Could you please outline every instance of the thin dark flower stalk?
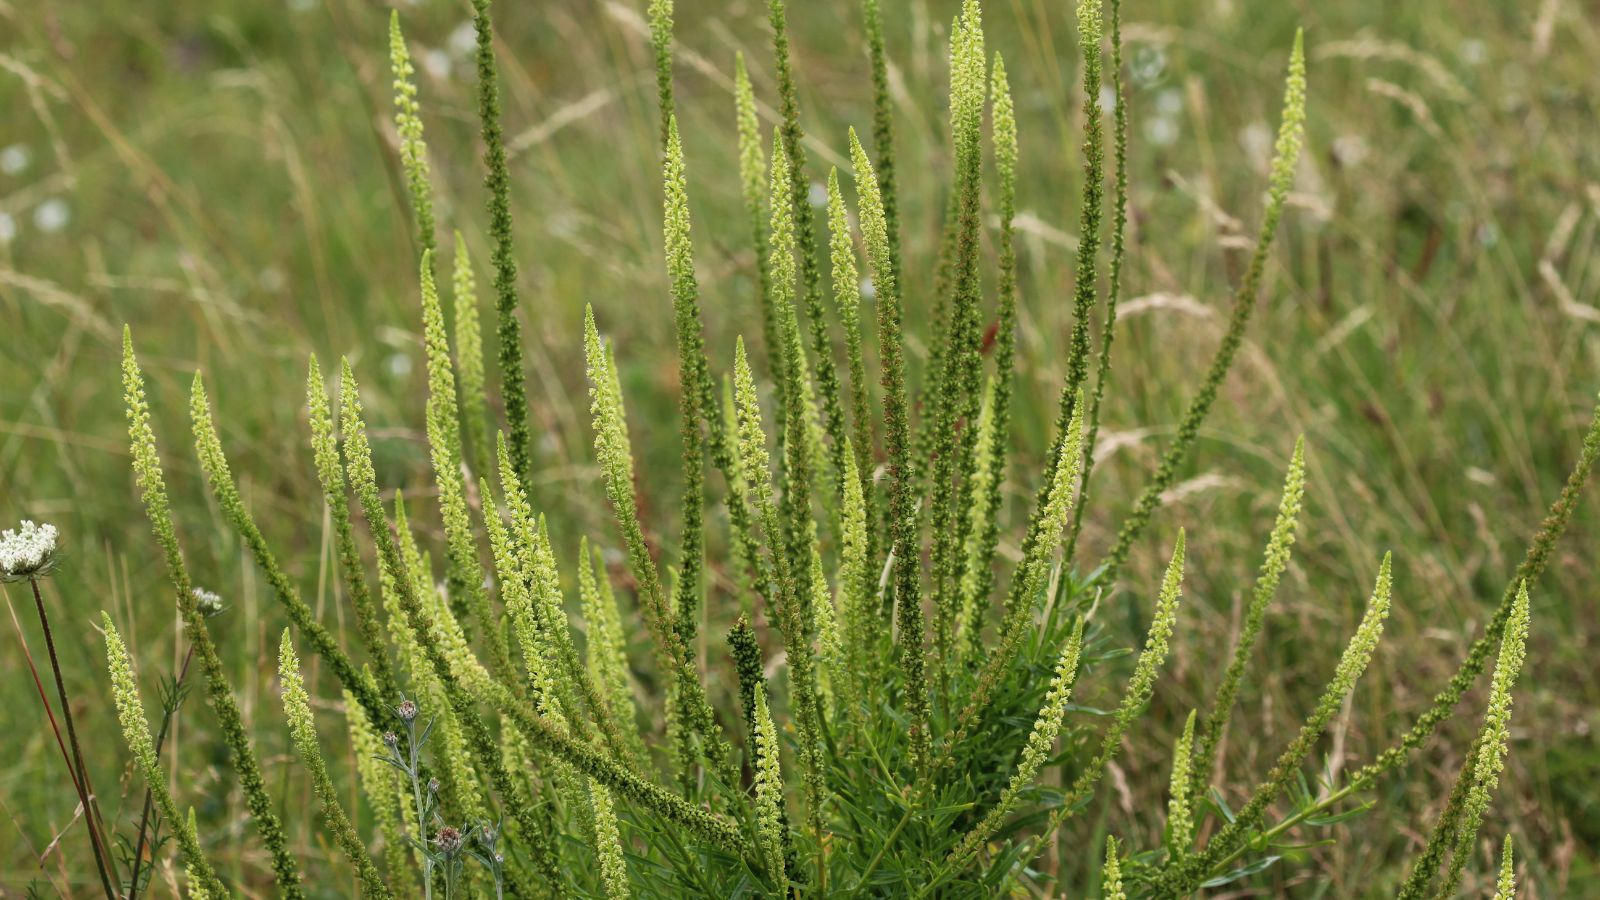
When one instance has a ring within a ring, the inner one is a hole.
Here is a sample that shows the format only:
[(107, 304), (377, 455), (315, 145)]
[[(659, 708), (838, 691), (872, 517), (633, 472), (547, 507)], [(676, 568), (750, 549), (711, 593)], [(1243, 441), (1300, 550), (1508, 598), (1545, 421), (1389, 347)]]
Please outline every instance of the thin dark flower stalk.
[(1195, 442), (1201, 422), (1206, 418), (1239, 350), (1264, 278), (1266, 263), (1287, 200), (1302, 144), (1306, 114), (1306, 75), (1303, 32), (1297, 31), (1286, 82), (1282, 117), (1271, 170), (1267, 204), (1251, 260), (1237, 291), (1226, 333), (1157, 470), (1119, 530), (1117, 541), (1103, 564), (1101, 581), (1113, 585), (1135, 542), (1143, 532), (1163, 494), (1177, 476)]
[[(806, 174), (806, 161), (797, 90), (790, 56), (785, 0), (768, 0), (769, 19), (774, 35), (774, 59), (783, 121), (779, 133), (788, 164), (790, 201), (794, 215), (796, 247), (801, 275), (799, 297), (808, 321), (816, 371), (816, 382), (822, 405), (823, 426), (828, 438), (828, 461), (836, 489), (831, 496), (841, 496), (836, 483), (843, 476), (846, 429), (838, 375), (824, 311), (820, 268), (814, 223), (815, 213), (809, 200), (810, 184)], [(800, 389), (787, 377), (792, 394)]]
[[(75, 723), (58, 658), (46, 608), (40, 591), (38, 577), (29, 577), (28, 581), (35, 601), (55, 682), (72, 756), (69, 767), (74, 785), (77, 790), (86, 827), (89, 832), (98, 874), (108, 898), (115, 898), (119, 895), (114, 886), (114, 871), (101, 830), (97, 825), (96, 803), (76, 731)], [(51, 716), (53, 728), (55, 718)]]
[(517, 273), (510, 199), (510, 181), (507, 163), (490, 14), (490, 0), (473, 0), (479, 108), (486, 168), (485, 185), (489, 193), (488, 210), (493, 243), (494, 289), (496, 300), (498, 348), (502, 400), (509, 427), (512, 459), (525, 490), (532, 491), (532, 435), (529, 423), (521, 328), (517, 315)]
[[(1111, 245), (1104, 319), (1102, 327), (1093, 394), (1090, 407), (1085, 453), (1086, 458), (1080, 491), (1086, 501), (1098, 437), (1101, 405), (1110, 370), (1125, 256), (1128, 213), (1127, 136), (1128, 130), (1127, 98), (1122, 76), (1121, 0), (1109, 0), (1111, 45), (1110, 76), (1114, 96), (1113, 151), (1115, 172)], [(1087, 502), (1080, 502), (1075, 511), (1073, 524), (1067, 540), (1067, 559), (1073, 559)]]

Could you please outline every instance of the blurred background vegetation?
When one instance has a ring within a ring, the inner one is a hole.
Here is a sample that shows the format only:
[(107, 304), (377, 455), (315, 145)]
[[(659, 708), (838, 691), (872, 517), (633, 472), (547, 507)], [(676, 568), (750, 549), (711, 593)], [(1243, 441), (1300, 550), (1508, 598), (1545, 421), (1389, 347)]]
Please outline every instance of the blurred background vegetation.
[[(1079, 567), (1091, 569), (1155, 462), (1217, 341), (1258, 214), (1293, 28), (1306, 27), (1312, 89), (1308, 147), (1251, 335), (1190, 465), (1102, 613), (1137, 640), (1175, 527), (1190, 528), (1190, 574), (1173, 667), (1096, 808), (1126, 836), (1158, 834), (1167, 751), (1186, 711), (1206, 698), (1232, 637), (1295, 435), (1307, 435), (1311, 484), (1301, 540), (1226, 752), (1225, 796), (1246, 792), (1308, 708), (1359, 613), (1383, 550), (1396, 552), (1396, 600), (1388, 637), (1325, 750), (1329, 772), (1357, 766), (1410, 723), (1474, 639), (1572, 462), (1600, 382), (1600, 154), (1595, 151), (1600, 23), (1584, 2), (1149, 0), (1125, 3), (1132, 148), (1131, 237), (1117, 360)], [(305, 355), (351, 356), (363, 380), (382, 483), (422, 493), (428, 484), (416, 259), (391, 120), (385, 6), (363, 0), (43, 3), (0, 0), (0, 525), (31, 516), (62, 528), (66, 565), (45, 589), (106, 812), (128, 827), (140, 795), (116, 733), (93, 614), (105, 607), (127, 625), (150, 697), (182, 648), (163, 569), (133, 493), (117, 372), (120, 328), (129, 322), (146, 368), (183, 539), (197, 580), (226, 595), (234, 610), (217, 624), (274, 791), (289, 809), (309, 809), (309, 784), (287, 762), (268, 641), (285, 623), (268, 590), (205, 493), (188, 447), (186, 380), (205, 371), (241, 487), (280, 557), (329, 626), (348, 631), (305, 437)], [(616, 545), (591, 459), (579, 331), (585, 302), (619, 346), (649, 524), (670, 550), (677, 477), (676, 366), (661, 246), (654, 86), (641, 0), (542, 0), (497, 9), (533, 415), (540, 441), (538, 499), (568, 564), (583, 533)], [(1534, 627), (1507, 775), (1484, 835), (1515, 831), (1535, 896), (1598, 896), (1600, 683), (1593, 674), (1600, 497), (1589, 497), (1534, 597)], [(985, 31), (1007, 58), (1021, 129), (1022, 336), (1013, 525), (1048, 437), (1070, 315), (1081, 105), (1072, 4), (1050, 0), (990, 0)], [(735, 175), (731, 61), (743, 49), (761, 100), (774, 105), (764, 5), (748, 0), (678, 0), (677, 85), (710, 350), (726, 370), (735, 334), (759, 337), (753, 261)], [(88, 848), (12, 627), (0, 653), (0, 895), (39, 882), (89, 884)], [(897, 112), (913, 359), (921, 357), (946, 180), (945, 35), (956, 0), (884, 0)], [(1481, 690), (1466, 714), (1377, 792), (1378, 809), (1350, 823), (1305, 833), (1307, 849), (1247, 884), (1262, 895), (1360, 896), (1387, 882), (1420, 845), (1479, 715)], [(443, 225), (461, 229), (489, 281), (468, 12), (461, 0), (414, 0), (401, 9), (416, 58)], [(855, 2), (810, 0), (789, 11), (815, 178), (842, 160), (847, 125), (870, 125), (870, 82)], [(201, 703), (180, 719), (171, 763), (225, 871), (272, 890)], [(33, 652), (42, 650), (28, 595), (3, 588)], [(308, 816), (287, 816), (293, 839), (315, 857), (326, 840)], [(727, 673), (720, 640), (710, 641), (706, 665)]]

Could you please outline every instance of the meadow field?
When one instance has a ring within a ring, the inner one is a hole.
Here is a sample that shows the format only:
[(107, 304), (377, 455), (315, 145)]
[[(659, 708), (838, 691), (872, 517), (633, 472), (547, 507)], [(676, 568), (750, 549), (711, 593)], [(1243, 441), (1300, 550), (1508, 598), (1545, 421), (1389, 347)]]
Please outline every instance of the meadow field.
[[(1043, 856), (1032, 896), (1097, 896), (1105, 834), (1133, 847), (1162, 844), (1172, 747), (1190, 710), (1205, 707), (1238, 633), (1296, 439), (1305, 437), (1306, 490), (1295, 553), (1276, 594), (1212, 782), (1225, 803), (1241, 804), (1307, 715), (1361, 617), (1381, 557), (1393, 552), (1393, 608), (1370, 666), (1300, 770), (1309, 796), (1371, 760), (1409, 727), (1480, 635), (1579, 455), (1600, 389), (1600, 18), (1588, 2), (1128, 0), (1122, 5), (1130, 194), (1116, 346), (1082, 530), (1067, 565), (1086, 584), (1157, 467), (1225, 330), (1262, 213), (1291, 47), (1303, 27), (1309, 89), (1303, 149), (1245, 341), (1194, 447), (1114, 582), (1100, 585), (1090, 613), (1100, 654), (1066, 712), (1073, 733), (1097, 734), (1143, 639), (1177, 529), (1187, 533), (1184, 603), (1164, 675), (1094, 796)], [(229, 606), (211, 629), (311, 896), (354, 896), (352, 871), (314, 813), (314, 787), (283, 726), (277, 642), (289, 620), (189, 448), (189, 381), (202, 372), (240, 493), (301, 597), (344, 647), (359, 640), (311, 451), (305, 397), (308, 353), (332, 376), (342, 356), (359, 372), (379, 485), (405, 493), (423, 548), (446, 555), (423, 409), (429, 390), (415, 233), (392, 104), (388, 6), (361, 0), (0, 3), (0, 529), (30, 518), (59, 528), (58, 570), (40, 585), (106, 825), (131, 840), (144, 791), (111, 704), (100, 611), (109, 612), (135, 656), (148, 710), (188, 644), (134, 478), (121, 375), (124, 324), (136, 344), (189, 572)], [(586, 304), (617, 355), (645, 533), (667, 576), (678, 534), (680, 371), (664, 242), (657, 81), (645, 0), (499, 0), (495, 21), (535, 469), (527, 487), (575, 599), (581, 535), (602, 549), (622, 603), (625, 638), (641, 683), (657, 684), (634, 583), (594, 454), (584, 340)], [(1515, 835), (1520, 897), (1600, 897), (1599, 487), (1591, 485), (1530, 594), (1532, 621), (1505, 768), (1464, 882), (1469, 896), (1490, 896), (1502, 834)], [(1019, 305), (1012, 455), (997, 559), (1014, 565), (1038, 477), (1049, 461), (1073, 318), (1085, 123), (1074, 3), (989, 0), (982, 21), (988, 49), (1005, 54), (1020, 142), (1015, 221)], [(673, 61), (707, 355), (719, 385), (743, 336), (758, 374), (769, 369), (750, 219), (741, 200), (733, 59), (744, 54), (765, 133), (781, 121), (766, 5), (755, 0), (677, 0)], [(1487, 674), (1408, 763), (1338, 809), (1372, 809), (1293, 830), (1266, 865), (1209, 896), (1392, 897), (1421, 851), (1483, 717)], [(9, 610), (0, 634), (0, 897), (100, 895), (74, 793), (22, 647), (55, 702), (32, 592), (26, 581), (0, 584)], [(948, 42), (958, 0), (881, 0), (895, 119), (907, 366), (915, 400), (934, 346), (935, 275), (951, 185)], [(471, 4), (457, 0), (399, 0), (427, 135), (443, 261), (458, 229), (476, 264), (487, 342), (495, 332)], [(874, 95), (859, 2), (792, 0), (787, 13), (814, 204), (825, 205), (828, 167), (850, 184), (849, 128), (871, 132)], [(274, 882), (199, 687), (176, 717), (162, 764), (220, 873), (245, 896), (276, 896)], [(694, 652), (717, 710), (738, 710), (740, 692), (723, 638), (742, 606), (726, 517), (708, 506), (705, 620)], [(367, 821), (337, 681), (304, 643), (300, 648), (330, 767), (358, 826)], [(982, 224), (983, 290), (993, 298), (998, 219), (986, 196)], [(183, 870), (166, 844), (148, 893), (167, 896)], [(1063, 783), (1059, 758), (1040, 780)]]

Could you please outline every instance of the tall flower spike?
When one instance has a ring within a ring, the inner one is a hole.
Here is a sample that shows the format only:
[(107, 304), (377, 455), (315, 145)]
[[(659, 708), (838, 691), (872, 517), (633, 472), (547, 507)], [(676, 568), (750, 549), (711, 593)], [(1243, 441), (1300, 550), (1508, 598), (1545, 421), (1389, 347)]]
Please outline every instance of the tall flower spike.
[(838, 581), (841, 614), (844, 624), (844, 668), (848, 677), (855, 681), (853, 691), (857, 700), (869, 700), (869, 693), (878, 683), (879, 642), (882, 620), (876, 605), (875, 574), (872, 570), (867, 517), (867, 504), (854, 469), (855, 454), (846, 456), (847, 467), (840, 539), (840, 569)]
[(647, 12), (655, 65), (660, 123), (660, 138), (663, 149), (668, 145), (675, 115), (672, 78), (673, 28), (674, 5), (672, 0), (650, 0)]
[(283, 631), (280, 646), (279, 669), (285, 712), (292, 741), (309, 775), (327, 824), (334, 838), (356, 869), (363, 896), (371, 898), (387, 898), (391, 896), (360, 837), (340, 804), (337, 790), (330, 777), (321, 753), (309, 701), (288, 628)]
[[(756, 725), (755, 794), (759, 839), (763, 856), (770, 873), (778, 880), (784, 881), (784, 847), (787, 839), (784, 833), (782, 810), (784, 801), (778, 738), (768, 705), (765, 686), (758, 683), (755, 690), (755, 717)], [(787, 894), (787, 888), (780, 884), (780, 894)]]
[(166, 774), (159, 765), (140, 697), (132, 663), (125, 645), (108, 613), (102, 612), (102, 624), (114, 700), (124, 738), (163, 818), (170, 823), (188, 822), (173, 829), (191, 879), (211, 895), (220, 898), (230, 895), (203, 854), (191, 817), (186, 820), (180, 817), (168, 787)]
[(520, 322), (517, 317), (517, 268), (513, 239), (510, 190), (490, 14), (490, 0), (473, 0), (479, 107), (486, 166), (485, 185), (489, 193), (490, 232), (493, 242), (494, 288), (496, 297), (498, 360), (502, 382), (501, 395), (509, 426), (512, 458), (525, 489), (532, 489), (532, 436), (529, 423)]
[(987, 87), (986, 60), (979, 4), (974, 0), (966, 0), (958, 29), (951, 38), (951, 128), (956, 157), (956, 240), (949, 317), (946, 323), (943, 365), (938, 378), (931, 386), (935, 412), (929, 421), (932, 458), (931, 520), (933, 532), (931, 599), (934, 607), (934, 639), (946, 679), (953, 663), (955, 627), (962, 606), (961, 587), (966, 562), (965, 545), (972, 522), (972, 509), (963, 491), (972, 482), (976, 466), (975, 451), (983, 379), (980, 266), (979, 262), (981, 234), (982, 108)]
[(503, 763), (503, 755), (466, 691), (462, 690), (443, 652), (432, 638), (435, 629), (391, 531), (378, 492), (365, 425), (360, 414), (359, 392), (347, 359), (343, 363), (343, 389), (350, 421), (344, 449), (347, 474), (368, 523), (369, 531), (378, 546), (380, 569), (393, 587), (396, 605), (411, 633), (417, 635), (418, 652), (437, 681), (445, 701), (458, 719), (472, 752), (484, 766), (509, 815), (517, 823), (534, 864), (541, 876), (550, 879), (560, 878), (552, 849), (544, 838), (546, 822), (532, 805), (513, 802), (513, 782)]
[[(299, 871), (273, 807), (225, 670), (198, 608), (172, 521), (141, 371), (133, 350), (130, 329), (124, 328), (123, 379), (133, 465), (148, 520), (162, 548), (187, 637), (199, 658), (206, 681), (207, 699), (215, 713), (251, 815), (269, 853), (281, 895), (294, 900), (304, 897)], [(168, 814), (168, 821), (176, 821), (175, 812)]]
[(1056, 468), (1047, 489), (1046, 501), (1036, 521), (1039, 538), (1025, 547), (1026, 553), (1010, 584), (1005, 617), (1000, 626), (999, 644), (989, 655), (967, 702), (957, 718), (949, 745), (954, 746), (965, 738), (1009, 670), (1011, 662), (1021, 645), (1028, 623), (1032, 621), (1034, 604), (1048, 582), (1051, 559), (1062, 538), (1074, 504), (1074, 493), (1082, 463), (1083, 414), (1076, 409), (1066, 431), (1061, 465)]
[(676, 120), (670, 117), (663, 169), (664, 195), (664, 241), (676, 329), (681, 384), (679, 413), (684, 487), (681, 505), (683, 519), (678, 578), (674, 584), (674, 605), (677, 616), (676, 627), (686, 642), (693, 642), (700, 618), (704, 561), (704, 473), (706, 449), (701, 420), (716, 414), (715, 410), (702, 408), (702, 387), (710, 381), (695, 277), (684, 156)]
[[(915, 474), (911, 462), (909, 410), (901, 330), (902, 316), (897, 274), (898, 258), (877, 176), (853, 128), (849, 134), (853, 175), (858, 194), (858, 216), (873, 280), (877, 308), (878, 346), (883, 392), (883, 422), (887, 503), (883, 506), (885, 514), (886, 552), (894, 554), (893, 592), (885, 594), (885, 613), (893, 609), (887, 605), (891, 598), (905, 597), (913, 601), (899, 606), (905, 634), (917, 634), (919, 647), (922, 633), (920, 602), (920, 551), (909, 550), (918, 542), (913, 493)], [(920, 663), (902, 655), (918, 672), (913, 680), (921, 685)]]
[(782, 366), (776, 363), (782, 357), (778, 323), (771, 294), (766, 202), (766, 175), (767, 167), (753, 90), (742, 53), (737, 53), (735, 89), (741, 193), (750, 226), (757, 270), (765, 352), (772, 361), (769, 368), (782, 414), (781, 404), (786, 394)]
[(1286, 475), (1277, 515), (1231, 660), (1218, 687), (1211, 711), (1204, 718), (1194, 756), (1189, 793), (1196, 797), (1203, 796), (1209, 783), (1216, 753), (1226, 729), (1249, 660), (1264, 623), (1265, 613), (1291, 557), (1305, 486), (1304, 436), (1298, 438)]
[(1102, 46), (1103, 30), (1102, 0), (1078, 0), (1077, 13), (1079, 41), (1084, 60), (1083, 77), (1084, 127), (1083, 152), (1085, 175), (1080, 204), (1080, 241), (1074, 269), (1074, 320), (1069, 342), (1066, 383), (1061, 396), (1063, 406), (1059, 412), (1058, 425), (1070, 417), (1077, 393), (1082, 388), (1087, 375), (1090, 320), (1098, 300), (1098, 255), (1100, 247), (1104, 182), (1103, 117), (1101, 107)]
[(604, 699), (608, 714), (618, 725), (636, 760), (647, 759), (647, 754), (637, 726), (637, 713), (629, 680), (630, 667), (626, 654), (621, 618), (599, 548), (591, 549), (585, 537), (580, 543), (578, 571), (581, 607), (587, 630), (587, 662), (590, 672)]
[[(1108, 284), (1093, 396), (1091, 403), (1086, 444), (1087, 463), (1082, 478), (1082, 492), (1087, 492), (1098, 436), (1100, 409), (1109, 375), (1117, 321), (1126, 244), (1128, 195), (1127, 152), (1128, 115), (1126, 93), (1122, 78), (1121, 0), (1109, 0), (1111, 50), (1110, 77), (1114, 100), (1114, 124), (1113, 151), (1115, 167), (1113, 218), (1110, 237), (1111, 255), (1108, 270)], [(1080, 530), (1085, 503), (1078, 507), (1068, 541), (1068, 556), (1072, 554)]]
[(278, 563), (237, 488), (223, 449), (201, 375), (197, 371), (192, 384), (190, 410), (195, 445), (201, 468), (223, 513), (250, 550), (295, 627), (303, 633), (343, 686), (352, 690), (374, 718), (382, 717), (384, 706), (376, 685), (368, 674), (357, 669), (333, 636), (319, 623), (291, 580)]
[(1283, 110), (1269, 182), (1268, 199), (1252, 259), (1236, 292), (1227, 331), (1156, 472), (1120, 528), (1117, 541), (1107, 557), (1101, 583), (1113, 583), (1127, 559), (1134, 541), (1142, 534), (1163, 494), (1175, 479), (1192, 446), (1241, 345), (1259, 293), (1267, 258), (1286, 202), (1301, 148), (1306, 117), (1306, 72), (1302, 32), (1297, 32), (1287, 77)]
[[(640, 587), (641, 604), (655, 643), (660, 672), (673, 683), (674, 705), (679, 707), (681, 726), (694, 728), (703, 736), (707, 758), (720, 762), (727, 760), (729, 751), (719, 735), (715, 719), (682, 635), (677, 630), (643, 532), (633, 491), (633, 466), (621, 392), (613, 359), (600, 340), (591, 307), (585, 317), (585, 342), (597, 462), (628, 552), (631, 570)], [(679, 760), (685, 769), (690, 761)]]
[(786, 652), (806, 790), (807, 810), (811, 828), (822, 839), (821, 807), (824, 788), (821, 755), (821, 706), (810, 640), (802, 606), (814, 585), (811, 554), (801, 557), (805, 565), (796, 565), (793, 558), (778, 543), (783, 528), (774, 503), (769, 473), (769, 460), (756, 390), (742, 338), (738, 338), (735, 349), (734, 384), (738, 421), (741, 461), (772, 555), (778, 584), (775, 611)]
[[(1017, 268), (1014, 233), (1016, 176), (1019, 149), (1015, 114), (1003, 57), (997, 52), (992, 74), (992, 137), (998, 175), (999, 213), (999, 264), (998, 309), (994, 352), (995, 370), (977, 440), (978, 467), (973, 486), (972, 555), (968, 558), (963, 598), (968, 655), (977, 652), (983, 623), (994, 584), (993, 560), (998, 546), (1003, 484), (1006, 478), (1010, 444), (1010, 412), (1014, 378), (1017, 330)], [(1081, 516), (1084, 507), (1080, 501), (1075, 507), (1074, 520)], [(1067, 559), (1073, 557), (1069, 536)], [(1090, 454), (1085, 453), (1087, 467)]]
[[(1035, 842), (1034, 847), (1045, 845), (1063, 821), (1081, 808), (1081, 801), (1091, 793), (1112, 759), (1120, 749), (1123, 736), (1153, 697), (1155, 682), (1170, 651), (1170, 644), (1180, 607), (1186, 550), (1186, 533), (1180, 529), (1162, 584), (1150, 626), (1125, 693), (1102, 740), (1100, 751), (1073, 783), (1060, 807), (1052, 814), (1044, 832)], [(1079, 409), (1073, 417), (1081, 421), (1083, 413)]]
[(886, 229), (888, 257), (892, 269), (898, 274), (900, 251), (897, 194), (895, 176), (894, 128), (880, 0), (862, 0), (863, 16), (873, 80), (873, 139), (879, 159), (878, 171), (875, 182), (882, 200)]
[(394, 104), (396, 112), (395, 122), (399, 136), (401, 158), (421, 247), (425, 254), (436, 248), (435, 224), (426, 145), (417, 100), (417, 89), (412, 80), (414, 69), (400, 25), (398, 10), (392, 10), (389, 29), (391, 70), (393, 75)]
[(1466, 863), (1470, 857), (1482, 819), (1489, 806), (1492, 793), (1498, 785), (1508, 747), (1513, 688), (1525, 662), (1530, 615), (1529, 598), (1525, 583), (1519, 590), (1510, 621), (1502, 639), (1490, 690), (1489, 702), (1483, 729), (1476, 743), (1476, 751), (1472, 767), (1472, 782), (1464, 807), (1464, 820), (1458, 823), (1452, 857), (1441, 892), (1442, 897), (1456, 896)]
[(1460, 699), (1476, 680), (1501, 637), (1514, 605), (1516, 595), (1523, 585), (1535, 582), (1544, 571), (1556, 545), (1568, 526), (1600, 452), (1600, 402), (1596, 402), (1580, 454), (1556, 500), (1552, 503), (1539, 530), (1529, 544), (1519, 565), (1483, 635), (1475, 640), (1458, 669), (1404, 736), (1362, 768), (1352, 780), (1353, 784), (1369, 785), (1379, 776), (1405, 763), (1413, 751), (1423, 744), (1438, 726), (1452, 715)]
[(798, 93), (790, 58), (785, 5), (784, 0), (768, 0), (769, 21), (774, 33), (774, 55), (783, 123), (774, 141), (774, 173), (780, 145), (786, 162), (785, 178), (795, 227), (794, 232), (801, 276), (798, 294), (808, 322), (817, 375), (816, 383), (821, 402), (822, 420), (828, 439), (828, 459), (834, 478), (840, 477), (844, 469), (842, 458), (845, 436), (845, 426), (837, 373), (823, 308), (820, 267), (813, 224), (814, 215), (809, 200), (811, 186), (806, 176), (806, 159), (799, 117)]
[(1083, 622), (1081, 618), (1075, 625), (1059, 657), (1048, 693), (1032, 727), (1016, 771), (996, 804), (950, 854), (948, 864), (953, 868), (967, 863), (990, 838), (1015, 808), (1023, 791), (1029, 787), (1050, 757), (1061, 726), (1076, 678), (1082, 644)]
[(873, 413), (863, 354), (860, 321), (861, 292), (853, 239), (844, 202), (839, 185), (837, 169), (830, 169), (827, 186), (832, 279), (835, 305), (846, 336), (846, 349), (850, 378), (850, 404), (853, 429), (851, 438), (853, 459), (846, 461), (854, 471), (858, 488), (865, 495), (871, 495)]
[(460, 400), (461, 426), (467, 440), (473, 470), (480, 475), (490, 472), (492, 445), (489, 438), (486, 383), (476, 283), (469, 251), (459, 230), (454, 233), (454, 251), (452, 275), (452, 305), (455, 345), (455, 364)]
[(1122, 884), (1117, 842), (1113, 836), (1108, 835), (1106, 843), (1105, 863), (1102, 872), (1102, 894), (1103, 900), (1127, 900)]
[(1196, 712), (1191, 710), (1183, 731), (1174, 747), (1168, 806), (1167, 831), (1167, 843), (1169, 854), (1175, 857), (1186, 855), (1192, 842), (1194, 826), (1191, 789), (1191, 769), (1193, 762), (1192, 753), (1196, 720)]
[(311, 355), (307, 380), (307, 403), (314, 459), (326, 506), (333, 524), (340, 567), (356, 616), (358, 632), (374, 674), (374, 680), (381, 695), (385, 697), (397, 696), (399, 690), (388, 656), (377, 605), (368, 587), (363, 560), (354, 537), (336, 433), (338, 426), (328, 400), (323, 375), (316, 357)]
[(624, 900), (630, 896), (629, 882), (618, 823), (610, 793), (603, 785), (591, 780), (589, 785), (596, 835), (596, 845), (601, 877), (608, 900)]
[(1269, 773), (1226, 826), (1212, 837), (1203, 853), (1192, 855), (1179, 867), (1166, 873), (1160, 881), (1163, 888), (1177, 887), (1178, 895), (1195, 890), (1213, 864), (1226, 853), (1231, 852), (1237, 841), (1255, 827), (1270, 804), (1285, 789), (1343, 704), (1368, 664), (1378, 644), (1392, 601), (1392, 556), (1385, 553), (1374, 588), (1361, 621), (1338, 661), (1334, 674), (1295, 738), (1277, 759)]
[(1515, 878), (1512, 836), (1508, 833), (1503, 840), (1502, 859), (1493, 900), (1514, 900), (1516, 893), (1516, 882)]
[(429, 392), (426, 404), (426, 430), (446, 539), (448, 561), (447, 576), (452, 612), (457, 620), (471, 617), (487, 646), (491, 671), (503, 680), (510, 677), (513, 670), (504, 634), (483, 585), (484, 578), (473, 535), (461, 466), (462, 456), (456, 385), (441, 302), (435, 284), (431, 251), (424, 253), (420, 269), (421, 295)]

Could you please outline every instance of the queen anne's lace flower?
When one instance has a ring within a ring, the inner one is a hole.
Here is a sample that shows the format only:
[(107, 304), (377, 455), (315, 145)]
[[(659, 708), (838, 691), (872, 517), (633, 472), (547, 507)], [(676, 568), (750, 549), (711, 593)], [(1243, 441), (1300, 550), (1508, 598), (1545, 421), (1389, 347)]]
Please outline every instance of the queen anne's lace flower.
[(13, 581), (47, 575), (53, 567), (56, 557), (57, 528), (48, 524), (37, 524), (30, 520), (23, 520), (17, 529), (0, 532), (0, 580)]

